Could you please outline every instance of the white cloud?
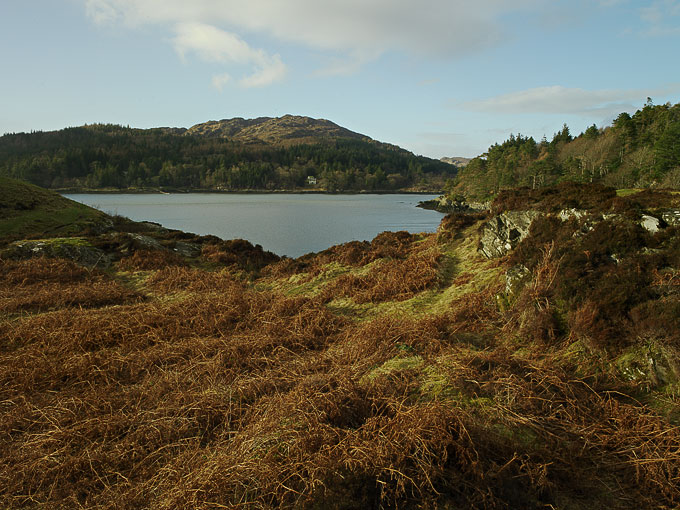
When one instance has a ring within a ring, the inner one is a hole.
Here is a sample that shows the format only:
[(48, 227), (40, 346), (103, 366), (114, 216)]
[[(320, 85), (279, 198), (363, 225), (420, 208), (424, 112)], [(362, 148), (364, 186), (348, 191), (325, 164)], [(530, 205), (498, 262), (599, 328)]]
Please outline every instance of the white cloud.
[(454, 56), (466, 55), (498, 43), (509, 36), (503, 27), (502, 18), (507, 14), (522, 12), (529, 15), (543, 3), (539, 0), (479, 0), (472, 2), (464, 0), (315, 0), (161, 0), (85, 0), (89, 15), (96, 21), (120, 19), (129, 26), (141, 26), (151, 23), (173, 25), (187, 23), (198, 23), (227, 28), (230, 33), (263, 35), (280, 41), (301, 44), (315, 50), (340, 53), (340, 59), (330, 61), (323, 73), (330, 74), (351, 72), (366, 62), (388, 51), (404, 52), (417, 55)]
[(258, 64), (257, 70), (252, 74), (243, 78), (239, 81), (240, 85), (246, 88), (266, 86), (282, 80), (287, 72), (287, 68), (278, 55), (274, 55), (273, 57), (268, 57)]
[[(286, 73), (286, 68), (279, 55), (269, 55), (262, 50), (252, 48), (236, 35), (206, 24), (196, 22), (178, 23), (175, 28), (176, 34), (172, 41), (176, 51), (182, 60), (186, 60), (188, 54), (195, 54), (204, 61), (213, 63), (245, 65), (253, 68), (252, 74), (243, 78), (239, 82), (242, 86), (247, 88), (267, 85), (282, 80)], [(213, 77), (212, 84), (220, 90), (230, 79), (226, 73)]]
[(630, 103), (639, 105), (649, 96), (658, 96), (680, 91), (680, 85), (676, 84), (662, 88), (654, 89), (620, 90), (612, 89), (588, 90), (558, 86), (539, 87), (501, 95), (481, 100), (468, 101), (460, 104), (463, 109), (470, 111), (515, 114), (524, 113), (547, 114), (612, 115), (633, 107)]

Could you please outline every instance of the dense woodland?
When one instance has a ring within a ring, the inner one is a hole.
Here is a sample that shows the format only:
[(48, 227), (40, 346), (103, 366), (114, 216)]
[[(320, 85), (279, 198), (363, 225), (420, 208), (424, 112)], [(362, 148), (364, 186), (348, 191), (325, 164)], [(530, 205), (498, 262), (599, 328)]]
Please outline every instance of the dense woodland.
[(226, 139), (183, 135), (168, 129), (134, 129), (113, 125), (91, 125), (52, 132), (9, 134), (0, 137), (0, 175), (21, 179), (48, 188), (94, 189), (101, 188), (172, 188), (242, 190), (247, 189), (273, 190), (278, 189), (299, 189), (308, 187), (308, 176), (315, 176), (319, 187), (328, 191), (422, 189), (441, 189), (445, 181), (455, 174), (456, 169), (442, 162), (418, 156), (397, 147), (372, 141), (345, 139), (322, 140), (317, 143), (286, 147), (267, 145), (247, 145)]
[(477, 197), (487, 197), (509, 187), (526, 186), (534, 188), (551, 185), (565, 181), (588, 182), (598, 182), (618, 188), (680, 188), (680, 104), (654, 105), (649, 98), (644, 107), (632, 115), (622, 112), (610, 127), (602, 128), (593, 125), (574, 138), (566, 124), (549, 142), (546, 138), (537, 143), (532, 137), (513, 135), (501, 144), (495, 144), (484, 154), (472, 160), (450, 185), (451, 193)]

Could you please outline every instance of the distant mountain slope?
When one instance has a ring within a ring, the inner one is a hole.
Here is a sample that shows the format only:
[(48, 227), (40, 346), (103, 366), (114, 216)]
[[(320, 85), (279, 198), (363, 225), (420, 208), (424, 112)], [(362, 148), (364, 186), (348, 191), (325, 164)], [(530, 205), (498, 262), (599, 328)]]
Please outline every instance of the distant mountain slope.
[(446, 181), (457, 173), (455, 167), (430, 158), (415, 155), (394, 145), (378, 142), (328, 121), (306, 117), (286, 116), (281, 118), (235, 119), (200, 124), (189, 129), (167, 127), (143, 129), (101, 124), (70, 128), (58, 131), (10, 134), (0, 137), (0, 175), (21, 179), (46, 188), (77, 190), (166, 188), (180, 190), (293, 190), (342, 191), (441, 191)]
[(455, 157), (441, 157), (440, 161), (453, 165), (459, 168), (465, 167), (473, 158)]
[(235, 118), (216, 121), (211, 121), (195, 125), (186, 131), (187, 135), (227, 138), (233, 141), (249, 144), (257, 144), (288, 145), (296, 143), (307, 143), (324, 139), (330, 139), (345, 138), (359, 140), (371, 140), (367, 136), (351, 131), (325, 119), (316, 119), (304, 116), (285, 115), (279, 118), (263, 117), (252, 119)]

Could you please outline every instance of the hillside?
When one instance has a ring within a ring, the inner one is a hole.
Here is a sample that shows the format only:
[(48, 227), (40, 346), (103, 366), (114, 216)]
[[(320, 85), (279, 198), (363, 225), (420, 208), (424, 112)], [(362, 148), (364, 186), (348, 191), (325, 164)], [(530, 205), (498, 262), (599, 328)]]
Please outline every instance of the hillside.
[(135, 129), (112, 125), (95, 125), (63, 129), (59, 131), (11, 134), (0, 137), (0, 175), (20, 179), (48, 188), (79, 190), (114, 189), (129, 190), (170, 189), (175, 190), (348, 191), (441, 191), (446, 181), (455, 175), (456, 168), (433, 159), (415, 155), (396, 146), (377, 142), (327, 121), (302, 117), (286, 116), (281, 118), (235, 119), (200, 124), (187, 130), (178, 128)]
[(680, 291), (680, 195), (649, 191), (619, 197), (613, 189), (594, 184), (501, 192), (488, 211), (446, 216), (437, 234), (382, 233), (371, 242), (352, 242), (293, 260), (275, 257), (243, 241), (222, 241), (139, 224), (79, 236), (79, 241), (107, 254), (107, 264), (88, 265), (62, 256), (40, 258), (11, 244), (0, 252), (0, 498), (2, 508), (208, 509), (213, 508), (370, 508), (573, 509), (676, 508), (680, 502), (680, 405)]
[(489, 198), (502, 189), (521, 186), (536, 187), (551, 186), (564, 181), (597, 182), (618, 188), (680, 188), (680, 104), (653, 105), (650, 99), (646, 105), (631, 116), (627, 113), (620, 114), (611, 126), (602, 128), (594, 125), (574, 138), (566, 125), (550, 140), (535, 141), (532, 137), (513, 135), (502, 143), (491, 146), (486, 153), (472, 160), (459, 173), (449, 186), (451, 195), (462, 195), (473, 198)]
[(35, 237), (70, 235), (101, 228), (110, 220), (101, 212), (65, 198), (57, 194), (27, 183), (11, 179), (0, 177), (0, 246), (11, 240)]

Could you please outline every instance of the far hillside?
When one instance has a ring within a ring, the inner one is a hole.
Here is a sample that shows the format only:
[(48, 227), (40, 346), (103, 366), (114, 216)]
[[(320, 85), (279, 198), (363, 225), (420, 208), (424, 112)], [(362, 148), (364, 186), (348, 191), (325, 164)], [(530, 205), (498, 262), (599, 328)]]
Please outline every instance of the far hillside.
[(519, 186), (538, 187), (549, 186), (563, 181), (596, 182), (618, 188), (680, 188), (680, 104), (654, 105), (649, 98), (644, 107), (633, 114), (621, 113), (610, 127), (599, 128), (594, 124), (574, 138), (566, 124), (550, 141), (544, 139), (538, 142), (531, 137), (513, 135), (501, 144), (495, 144), (484, 154), (472, 160), (458, 175), (449, 188), (452, 193), (477, 198), (487, 198), (503, 189)]
[(203, 123), (189, 129), (179, 128), (136, 129), (122, 126), (101, 124), (67, 128), (59, 131), (10, 134), (0, 137), (0, 175), (24, 180), (46, 188), (78, 191), (103, 189), (136, 190), (142, 189), (209, 190), (237, 191), (241, 190), (394, 191), (440, 191), (446, 181), (455, 175), (457, 168), (442, 162), (413, 154), (394, 145), (381, 143), (325, 120), (306, 117), (286, 116), (281, 118), (233, 119)]

